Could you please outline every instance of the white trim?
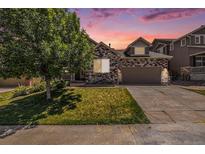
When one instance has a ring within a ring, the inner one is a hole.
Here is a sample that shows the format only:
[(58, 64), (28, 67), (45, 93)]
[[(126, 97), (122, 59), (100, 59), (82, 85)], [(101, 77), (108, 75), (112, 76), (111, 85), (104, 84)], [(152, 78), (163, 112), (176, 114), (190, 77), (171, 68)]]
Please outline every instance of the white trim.
[[(181, 47), (187, 46), (186, 45), (186, 41), (187, 43), (186, 38), (186, 37), (182, 39), (181, 42)], [(184, 40), (184, 45), (183, 43)]]
[(205, 35), (203, 35), (203, 44), (205, 44)]
[(204, 54), (205, 52), (205, 51), (201, 51), (203, 52), (194, 53), (196, 54), (192, 54), (189, 56), (196, 56), (202, 54)]
[(205, 48), (205, 46), (199, 45), (187, 45), (187, 47), (198, 48)]
[[(196, 35), (194, 36), (195, 40), (195, 44), (201, 44), (201, 35)], [(197, 38), (199, 38), (199, 42), (196, 41)]]
[(170, 43), (170, 51), (173, 51), (174, 49), (174, 43), (172, 43), (174, 42)]

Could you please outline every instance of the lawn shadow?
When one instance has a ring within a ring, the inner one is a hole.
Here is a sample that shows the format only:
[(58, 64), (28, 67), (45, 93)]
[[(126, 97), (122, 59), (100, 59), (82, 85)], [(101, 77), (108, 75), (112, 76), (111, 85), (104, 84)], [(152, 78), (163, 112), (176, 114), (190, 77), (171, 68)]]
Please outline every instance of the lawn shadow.
[(52, 101), (52, 105), (49, 106), (48, 111), (48, 115), (62, 114), (64, 110), (75, 109), (76, 107), (76, 103), (82, 102), (81, 101), (81, 95), (79, 94), (75, 94), (74, 89), (68, 89), (70, 90), (64, 89), (60, 89), (52, 91), (53, 98), (54, 97), (59, 99), (57, 99)]
[(62, 114), (64, 110), (74, 109), (76, 107), (76, 103), (80, 102), (81, 100), (81, 95), (77, 94), (75, 94), (75, 91), (71, 89), (63, 89), (55, 91), (57, 90), (52, 91), (52, 95), (54, 99), (52, 101), (48, 102), (45, 100), (46, 96), (45, 97), (45, 92), (35, 94), (21, 98), (17, 98), (12, 100), (8, 105), (1, 106), (0, 109), (0, 125), (33, 125), (38, 124), (38, 121), (45, 118), (50, 115), (61, 114)]

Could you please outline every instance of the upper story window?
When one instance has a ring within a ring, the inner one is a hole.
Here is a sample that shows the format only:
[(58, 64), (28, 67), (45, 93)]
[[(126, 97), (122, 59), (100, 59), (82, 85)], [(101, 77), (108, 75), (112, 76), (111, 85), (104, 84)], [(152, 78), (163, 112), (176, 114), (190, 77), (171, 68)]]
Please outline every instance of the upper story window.
[(200, 44), (201, 43), (200, 36), (201, 35), (196, 35), (195, 38), (195, 44)]
[(186, 45), (186, 38), (185, 38), (181, 40), (181, 47), (187, 46)]
[(109, 73), (110, 71), (110, 59), (94, 59), (93, 72), (96, 73)]
[(173, 51), (174, 49), (174, 45), (173, 41), (170, 45), (170, 51)]
[(196, 66), (205, 66), (205, 56), (196, 56), (195, 58), (195, 62)]
[(145, 54), (145, 48), (143, 47), (134, 47), (134, 54), (137, 55), (141, 55)]

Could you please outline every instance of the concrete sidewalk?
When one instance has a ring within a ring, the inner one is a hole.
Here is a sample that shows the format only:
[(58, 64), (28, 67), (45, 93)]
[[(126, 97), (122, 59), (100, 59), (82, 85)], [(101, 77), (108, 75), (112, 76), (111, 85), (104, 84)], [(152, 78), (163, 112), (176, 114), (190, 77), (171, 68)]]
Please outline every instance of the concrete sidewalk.
[(0, 88), (0, 93), (10, 91), (14, 89), (15, 88), (9, 88), (11, 87), (7, 88)]
[[(49, 125), (45, 126), (45, 125), (38, 126), (34, 128), (28, 129), (22, 129), (18, 131), (14, 134), (6, 137), (0, 140), (0, 144), (62, 144), (205, 144), (205, 124), (185, 123), (178, 124), (146, 124), (124, 125), (75, 125), (69, 126)], [(0, 126), (2, 128), (7, 126)]]

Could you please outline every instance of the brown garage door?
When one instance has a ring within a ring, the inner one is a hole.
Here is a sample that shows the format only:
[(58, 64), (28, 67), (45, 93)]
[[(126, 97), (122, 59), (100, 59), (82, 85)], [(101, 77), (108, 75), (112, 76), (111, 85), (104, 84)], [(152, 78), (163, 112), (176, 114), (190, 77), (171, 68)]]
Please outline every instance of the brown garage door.
[(125, 84), (160, 84), (161, 82), (161, 68), (159, 67), (137, 67), (133, 68), (123, 68), (121, 69), (122, 75), (122, 83)]

